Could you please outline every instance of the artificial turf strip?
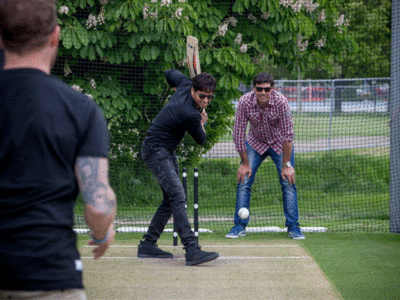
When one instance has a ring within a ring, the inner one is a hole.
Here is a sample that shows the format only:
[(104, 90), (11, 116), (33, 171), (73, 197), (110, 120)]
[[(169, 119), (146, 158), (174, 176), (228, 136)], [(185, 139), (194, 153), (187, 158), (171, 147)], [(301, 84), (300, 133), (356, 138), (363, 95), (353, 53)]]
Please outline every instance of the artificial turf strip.
[(328, 233), (324, 234), (318, 233), (308, 233), (304, 241), (300, 242), (309, 252), (341, 294), (345, 300), (360, 299), (400, 299), (400, 235), (391, 233)]

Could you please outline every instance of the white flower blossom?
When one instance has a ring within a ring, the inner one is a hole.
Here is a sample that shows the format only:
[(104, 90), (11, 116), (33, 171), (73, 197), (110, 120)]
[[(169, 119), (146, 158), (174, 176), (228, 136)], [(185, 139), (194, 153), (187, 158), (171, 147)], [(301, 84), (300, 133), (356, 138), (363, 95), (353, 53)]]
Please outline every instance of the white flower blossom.
[(91, 94), (87, 94), (87, 92), (85, 95), (92, 99), (93, 99), (93, 96)]
[(234, 17), (230, 17), (226, 19), (222, 22), (222, 25), (233, 25), (231, 26), (236, 27), (237, 22), (238, 22), (236, 18)]
[(69, 11), (69, 8), (66, 6), (61, 6), (59, 9), (59, 13), (61, 14), (65, 14), (67, 15)]
[(217, 36), (225, 36), (226, 33), (228, 29), (228, 24), (224, 24), (220, 26), (218, 32), (217, 31)]
[(325, 11), (325, 9), (324, 9), (318, 13), (318, 22), (325, 22), (326, 18)]
[(150, 19), (154, 20), (158, 19), (158, 12), (153, 12), (155, 13), (150, 13), (149, 15)]
[(230, 17), (227, 19), (229, 22), (229, 24), (233, 26), (234, 27), (235, 27), (238, 21), (237, 20), (235, 17)]
[(169, 6), (172, 2), (172, 0), (161, 0), (161, 6), (165, 6), (163, 5)]
[(306, 51), (308, 44), (308, 40), (307, 40), (303, 42), (303, 39), (301, 35), (299, 35), (297, 41), (297, 45), (299, 49), (299, 51), (303, 52)]
[(143, 19), (148, 19), (149, 13), (148, 15), (149, 8), (147, 4), (146, 3), (143, 7)]
[(86, 23), (86, 28), (89, 29), (92, 27), (96, 27), (97, 25), (97, 20), (96, 16), (95, 16), (92, 14), (90, 14)]
[(151, 3), (157, 3), (157, 0), (151, 0)]
[(185, 0), (178, 0), (178, 2), (179, 2), (183, 3), (187, 1)]
[(242, 43), (242, 34), (240, 33), (239, 32), (235, 40), (235, 43), (240, 44)]
[(90, 83), (94, 90), (95, 88), (96, 90), (96, 83), (94, 79), (92, 78), (90, 81)]
[(279, 0), (280, 5), (281, 5), (287, 8), (290, 7), (296, 12), (300, 12), (303, 6), (306, 10), (306, 12), (310, 13), (314, 11), (319, 5), (319, 3), (313, 3), (313, 0)]
[(108, 0), (100, 0), (100, 2), (103, 6), (107, 4), (108, 2)]
[(81, 89), (79, 85), (72, 85), (71, 88), (79, 92), (82, 92), (83, 91), (82, 87)]
[(180, 19), (182, 16), (182, 14), (183, 8), (178, 8), (175, 13), (173, 17), (178, 18), (176, 19)]
[(67, 61), (64, 66), (64, 76), (67, 76), (72, 73), (72, 71)]
[(344, 21), (344, 14), (340, 15), (340, 16), (336, 22), (334, 26), (337, 27), (339, 27), (343, 25)]
[(251, 13), (248, 15), (248, 19), (249, 19), (255, 24), (257, 22), (257, 18)]
[(244, 53), (246, 53), (248, 48), (247, 44), (242, 44), (239, 50)]
[(319, 48), (317, 49), (320, 49), (325, 46), (326, 42), (326, 37), (324, 36), (319, 40), (318, 40), (316, 45), (315, 46)]
[(303, 0), (303, 4), (306, 9), (306, 12), (310, 13), (314, 11), (314, 10), (318, 8), (319, 4), (320, 3), (313, 3), (313, 0)]
[(266, 20), (270, 17), (270, 13), (266, 12), (262, 14), (261, 17), (262, 19)]
[(105, 23), (105, 11), (104, 6), (103, 6), (100, 11), (99, 16), (97, 18), (97, 25), (99, 26)]

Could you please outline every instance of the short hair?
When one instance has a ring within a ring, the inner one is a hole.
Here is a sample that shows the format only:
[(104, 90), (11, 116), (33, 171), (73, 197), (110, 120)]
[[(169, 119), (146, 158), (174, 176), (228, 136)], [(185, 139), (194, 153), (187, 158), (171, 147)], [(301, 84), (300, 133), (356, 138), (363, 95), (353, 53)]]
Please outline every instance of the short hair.
[(195, 91), (200, 91), (208, 93), (213, 93), (216, 87), (216, 79), (211, 75), (205, 72), (202, 72), (202, 73), (196, 76), (192, 79), (192, 86)]
[(261, 72), (256, 75), (253, 81), (253, 85), (255, 88), (256, 84), (269, 83), (270, 83), (272, 88), (274, 85), (274, 81), (273, 76), (266, 72)]
[(57, 25), (57, 14), (55, 0), (0, 0), (0, 33), (3, 43), (4, 49), (17, 54), (21, 55), (25, 53), (40, 50), (46, 44), (51, 33), (53, 33)]

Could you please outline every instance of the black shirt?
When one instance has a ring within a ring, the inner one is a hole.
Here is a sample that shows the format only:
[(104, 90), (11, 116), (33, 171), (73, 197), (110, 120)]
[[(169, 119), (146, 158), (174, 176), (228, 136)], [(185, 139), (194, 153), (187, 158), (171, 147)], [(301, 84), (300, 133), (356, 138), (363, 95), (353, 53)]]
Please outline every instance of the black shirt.
[(165, 76), (168, 83), (171, 87), (177, 87), (177, 91), (171, 98), (167, 105), (163, 107), (149, 128), (146, 135), (145, 140), (146, 144), (167, 149), (171, 151), (174, 151), (187, 132), (192, 136), (196, 143), (203, 144), (206, 139), (206, 134), (202, 128), (200, 111), (196, 107), (193, 99), (191, 93), (192, 80), (177, 70), (172, 69), (165, 71)]
[(106, 123), (96, 103), (83, 94), (76, 91), (55, 77), (35, 69), (14, 69), (0, 71), (0, 271), (4, 275), (0, 283), (0, 289), (13, 290), (46, 290), (76, 288), (82, 288), (82, 267), (76, 247), (76, 236), (73, 230), (73, 208), (79, 190), (76, 182), (74, 170), (75, 161), (78, 156), (108, 157), (109, 136)]

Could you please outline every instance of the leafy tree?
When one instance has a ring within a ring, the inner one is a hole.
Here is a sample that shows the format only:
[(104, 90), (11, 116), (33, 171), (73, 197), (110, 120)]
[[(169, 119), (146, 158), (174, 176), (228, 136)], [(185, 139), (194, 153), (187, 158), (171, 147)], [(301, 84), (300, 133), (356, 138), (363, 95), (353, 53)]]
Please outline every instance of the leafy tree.
[(392, 5), (390, 0), (355, 0), (348, 4), (345, 10), (349, 12), (350, 20), (349, 28), (350, 34), (354, 35), (357, 46), (355, 51), (346, 55), (341, 63), (343, 77), (348, 78), (363, 78), (386, 77), (390, 77), (391, 35), (391, 7)]
[(337, 0), (236, 0), (215, 1), (203, 0), (58, 0), (59, 22), (62, 28), (60, 54), (55, 73), (75, 87), (92, 96), (102, 109), (109, 122), (113, 138), (112, 153), (117, 156), (132, 157), (138, 152), (149, 124), (167, 101), (172, 92), (165, 82), (163, 71), (170, 68), (177, 68), (186, 74), (186, 35), (193, 35), (199, 38), (202, 70), (214, 75), (218, 82), (216, 96), (208, 111), (209, 121), (207, 127), (208, 140), (204, 146), (195, 145), (191, 138), (185, 138), (177, 153), (189, 163), (194, 161), (211, 148), (232, 124), (234, 109), (231, 101), (242, 96), (237, 88), (241, 81), (248, 85), (258, 70), (257, 61), (265, 57), (295, 74), (322, 64), (329, 66), (330, 59), (339, 57), (353, 49), (354, 44), (347, 32), (346, 18), (337, 8), (341, 1)]

